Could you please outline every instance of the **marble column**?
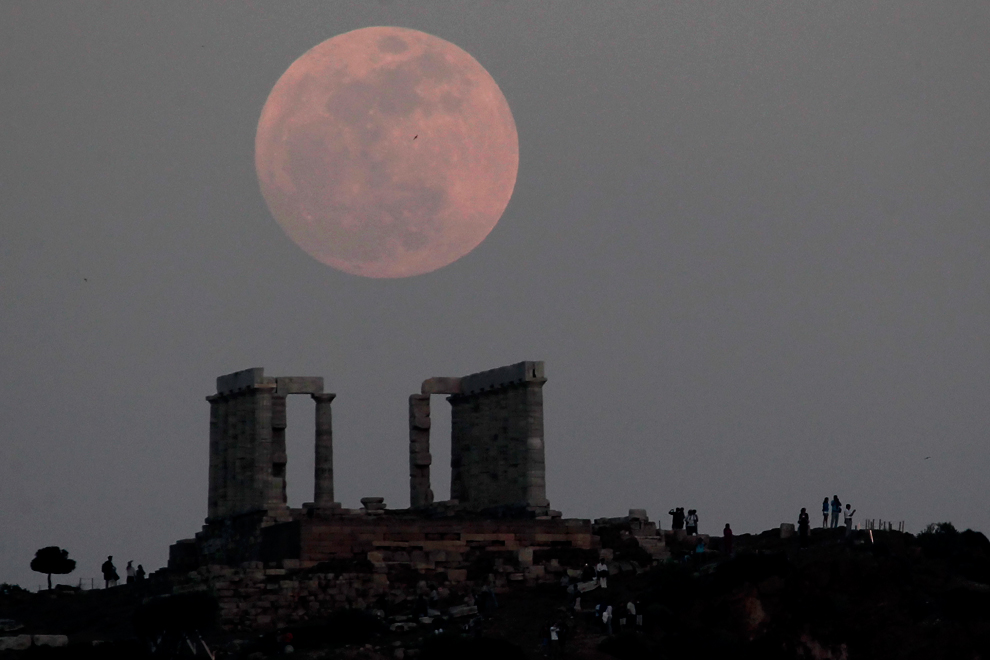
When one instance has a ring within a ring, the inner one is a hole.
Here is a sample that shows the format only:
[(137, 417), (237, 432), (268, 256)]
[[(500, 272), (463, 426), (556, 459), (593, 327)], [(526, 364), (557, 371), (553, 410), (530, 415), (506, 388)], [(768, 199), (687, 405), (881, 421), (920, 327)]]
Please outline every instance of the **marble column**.
[(268, 506), (268, 510), (283, 509), (288, 507), (286, 488), (286, 468), (287, 460), (285, 430), (287, 425), (286, 402), (286, 395), (274, 394), (272, 398), (272, 430), (271, 487)]
[(545, 377), (526, 381), (525, 385), (526, 443), (526, 454), (525, 495), (528, 506), (540, 509), (549, 508), (549, 503), (546, 497), (543, 409), (543, 386), (546, 382)]
[(222, 398), (218, 395), (213, 395), (205, 398), (210, 403), (209, 452), (208, 520), (215, 518), (220, 515), (220, 493), (223, 476), (223, 457), (221, 453), (223, 443), (220, 428), (222, 409)]
[(316, 508), (331, 508), (334, 504), (333, 445), (331, 403), (336, 395), (332, 393), (315, 393), (310, 395), (315, 402), (315, 468), (314, 491), (314, 504)]
[(433, 503), (433, 495), (430, 479), (430, 466), (432, 462), (430, 451), (430, 394), (414, 394), (409, 396), (410, 469), (410, 506), (414, 508), (428, 506)]
[(271, 504), (273, 447), (272, 404), (274, 385), (261, 384), (255, 386), (249, 398), (249, 427), (248, 438), (253, 438), (255, 444), (251, 452), (248, 499), (242, 511), (268, 510)]

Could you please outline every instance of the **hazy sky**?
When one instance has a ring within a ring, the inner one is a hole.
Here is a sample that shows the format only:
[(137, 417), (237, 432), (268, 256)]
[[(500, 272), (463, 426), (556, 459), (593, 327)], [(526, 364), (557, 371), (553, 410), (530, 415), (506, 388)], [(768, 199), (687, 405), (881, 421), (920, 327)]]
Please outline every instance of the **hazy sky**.
[[(166, 563), (168, 545), (201, 529), (207, 506), (208, 404), (218, 374), (260, 365), (271, 375), (321, 375), (338, 395), (333, 405), (337, 499), (354, 508), (362, 496), (384, 496), (391, 508), (408, 505), (407, 398), (427, 376), (461, 375), (521, 360), (545, 360), (547, 491), (552, 506), (572, 517), (614, 516), (644, 506), (655, 519), (676, 504), (699, 509), (702, 532), (717, 532), (728, 521), (739, 534), (774, 527), (836, 493), (863, 517), (905, 520), (911, 532), (934, 520), (990, 529), (986, 498), (990, 452), (990, 224), (990, 6), (984, 0), (867, 2), (775, 1), (587, 2), (426, 2), (58, 3), (3, 1), (0, 13), (0, 579), (34, 587), (45, 579), (27, 566), (40, 546), (65, 546), (80, 565), (64, 582), (96, 576), (107, 553), (155, 569)], [(259, 191), (252, 158), (259, 110), (278, 77), (303, 52), (333, 35), (372, 24), (423, 29), (467, 50), (494, 76), (512, 108), (519, 133), (520, 167), (514, 194), (500, 223), (476, 250), (444, 269), (411, 279), (367, 280), (332, 270), (303, 253), (273, 221)], [(295, 507), (312, 496), (312, 401), (290, 398), (289, 499)], [(449, 440), (435, 430), (433, 484), (439, 500), (449, 495)], [(449, 419), (448, 405), (437, 396), (434, 416)]]

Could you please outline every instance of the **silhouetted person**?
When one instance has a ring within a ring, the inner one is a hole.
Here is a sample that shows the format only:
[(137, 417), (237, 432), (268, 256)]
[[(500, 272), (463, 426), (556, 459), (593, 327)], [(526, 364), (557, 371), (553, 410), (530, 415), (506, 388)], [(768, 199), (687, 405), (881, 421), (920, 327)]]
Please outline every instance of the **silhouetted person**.
[(688, 535), (696, 535), (698, 532), (698, 518), (696, 510), (690, 509), (685, 519), (686, 530)]
[(612, 605), (607, 605), (602, 616), (603, 626), (609, 636), (613, 635), (613, 610)]
[(561, 631), (558, 623), (554, 622), (549, 626), (549, 656), (552, 658), (558, 658), (562, 657), (561, 650)]
[(105, 588), (108, 588), (112, 586), (116, 586), (120, 576), (117, 574), (116, 569), (112, 562), (112, 556), (108, 556), (107, 560), (102, 564), (101, 569), (105, 582)]
[(851, 504), (846, 504), (846, 507), (844, 511), (844, 523), (846, 531), (846, 536), (848, 536), (852, 533), (853, 525), (853, 517), (856, 511), (857, 510), (851, 509)]
[(428, 616), (428, 606), (427, 601), (423, 594), (418, 594), (414, 609), (415, 616), (418, 618), (422, 618)]
[(672, 530), (679, 530), (684, 528), (684, 524), (685, 516), (683, 507), (677, 507), (677, 508), (670, 510), (669, 513), (672, 517)]
[(704, 560), (704, 556), (706, 551), (706, 548), (704, 540), (702, 537), (698, 537), (694, 552), (694, 559), (697, 566), (701, 566)]
[(596, 578), (599, 585), (602, 589), (606, 589), (609, 571), (607, 566), (601, 559), (595, 567)]
[(139, 564), (136, 571), (135, 577), (137, 582), (142, 582), (146, 576), (146, 572), (142, 565)]
[(802, 508), (798, 518), (798, 527), (800, 543), (800, 547), (806, 547), (808, 543), (810, 531), (810, 517), (805, 508)]
[(723, 532), (723, 550), (726, 556), (731, 556), (733, 549), (733, 533), (728, 523), (726, 523)]
[(125, 568), (126, 582), (129, 585), (134, 583), (136, 574), (136, 570), (133, 565), (133, 561), (129, 560)]
[(837, 495), (834, 495), (831, 504), (831, 528), (837, 528), (840, 514), (842, 510), (842, 505)]

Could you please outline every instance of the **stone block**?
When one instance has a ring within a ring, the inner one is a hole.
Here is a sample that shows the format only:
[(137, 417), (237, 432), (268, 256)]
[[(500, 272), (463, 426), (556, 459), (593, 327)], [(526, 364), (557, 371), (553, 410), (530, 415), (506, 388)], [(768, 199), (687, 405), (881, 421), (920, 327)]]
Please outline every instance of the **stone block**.
[(324, 379), (321, 377), (304, 377), (295, 376), (291, 377), (279, 377), (275, 378), (276, 386), (275, 394), (279, 395), (300, 394), (321, 394), (324, 390)]
[(648, 522), (648, 517), (646, 509), (630, 509), (628, 517), (633, 520), (639, 520), (644, 522)]
[(216, 379), (217, 393), (222, 394), (228, 393), (256, 386), (265, 382), (264, 369), (259, 367), (247, 369), (221, 376)]
[(792, 523), (782, 523), (780, 526), (780, 538), (785, 539), (789, 538), (793, 536), (795, 532), (795, 525)]
[(68, 638), (64, 635), (33, 635), (33, 641), (34, 645), (40, 647), (53, 647), (58, 648), (68, 646)]
[(434, 394), (445, 394), (452, 395), (461, 393), (461, 378), (457, 377), (433, 377), (423, 381), (421, 388), (421, 393), (425, 395)]
[(10, 650), (11, 651), (20, 651), (28, 649), (32, 643), (32, 635), (18, 635), (16, 636), (6, 636), (0, 637), (0, 651)]
[(544, 363), (540, 361), (527, 361), (472, 374), (460, 378), (462, 394), (471, 394), (529, 381), (538, 381), (544, 379)]
[(464, 605), (460, 606), (454, 606), (449, 609), (449, 616), (454, 618), (475, 615), (479, 612), (477, 606), (471, 606)]

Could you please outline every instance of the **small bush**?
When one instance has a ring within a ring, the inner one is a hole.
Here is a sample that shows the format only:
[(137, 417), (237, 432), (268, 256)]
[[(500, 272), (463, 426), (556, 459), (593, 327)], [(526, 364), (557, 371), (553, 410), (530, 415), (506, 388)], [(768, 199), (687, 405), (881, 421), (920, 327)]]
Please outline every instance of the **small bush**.
[(957, 533), (957, 531), (951, 522), (942, 522), (938, 523), (931, 523), (925, 527), (919, 535), (931, 535), (940, 534), (953, 535)]

